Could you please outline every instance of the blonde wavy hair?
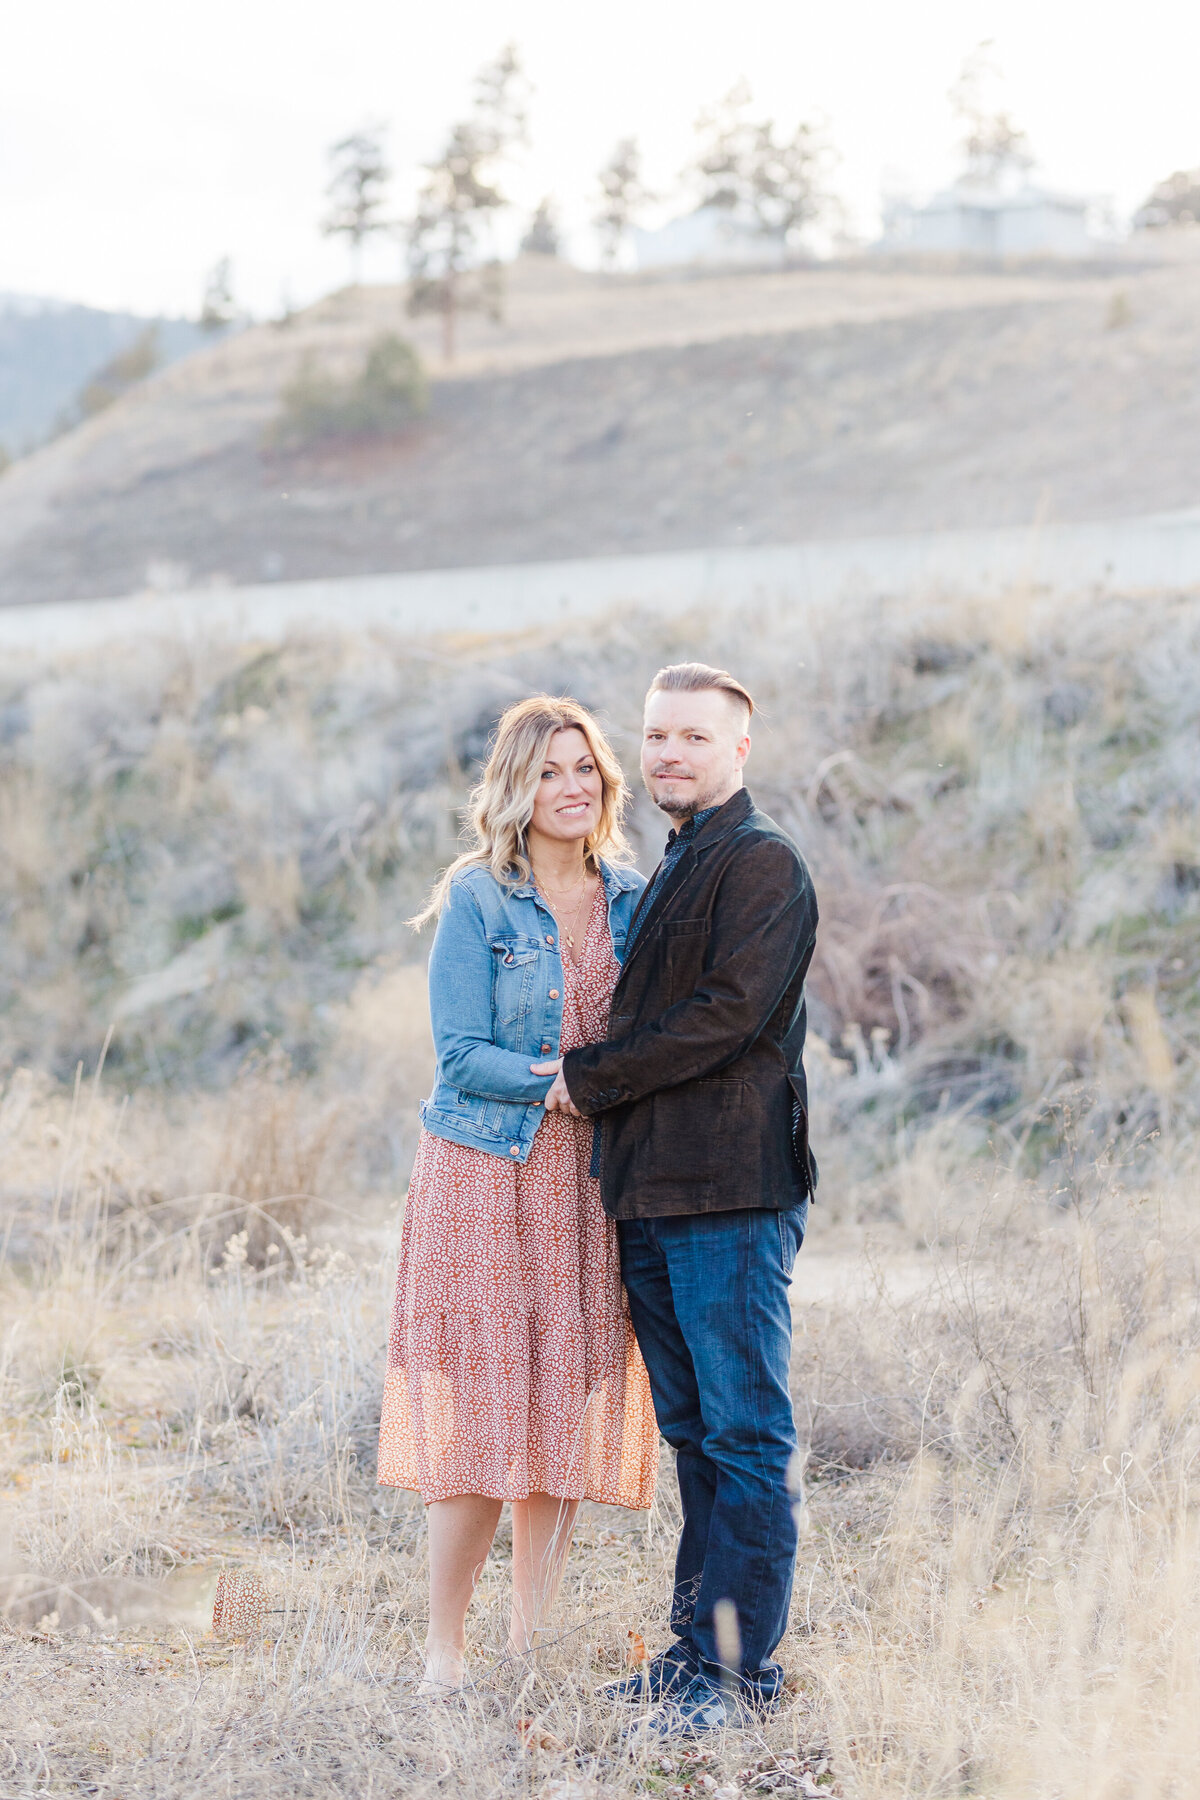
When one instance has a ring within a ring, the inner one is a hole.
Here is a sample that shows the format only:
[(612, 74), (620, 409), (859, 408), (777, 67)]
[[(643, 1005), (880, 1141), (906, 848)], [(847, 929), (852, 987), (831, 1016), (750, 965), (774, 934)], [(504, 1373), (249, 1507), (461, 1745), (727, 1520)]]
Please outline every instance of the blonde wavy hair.
[(585, 840), (585, 863), (595, 873), (601, 856), (614, 863), (629, 863), (633, 857), (622, 827), (630, 793), (618, 760), (597, 720), (573, 698), (542, 694), (511, 705), (501, 716), (482, 776), (471, 795), (467, 813), (468, 848), (440, 875), (423, 910), (408, 922), (416, 929), (440, 913), (453, 879), (462, 869), (486, 867), (497, 881), (508, 887), (523, 885), (533, 876), (525, 842), (538, 786), (555, 732), (574, 727), (583, 734), (602, 780), (601, 809), (596, 829)]

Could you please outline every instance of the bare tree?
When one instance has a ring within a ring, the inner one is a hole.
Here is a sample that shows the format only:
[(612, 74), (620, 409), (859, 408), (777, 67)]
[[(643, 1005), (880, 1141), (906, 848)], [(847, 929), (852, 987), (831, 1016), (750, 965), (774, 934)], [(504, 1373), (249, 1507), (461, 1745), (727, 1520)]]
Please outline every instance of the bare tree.
[(502, 316), (503, 282), (498, 257), (487, 254), (492, 218), (509, 204), (497, 183), (498, 167), (517, 144), (525, 140), (528, 89), (515, 46), (510, 44), (477, 77), (471, 117), (451, 127), (441, 158), (426, 166), (428, 177), (407, 230), (410, 314), (437, 312), (443, 321), (443, 357), (454, 359), (457, 317), (464, 309), (480, 309), (496, 320)]
[(641, 154), (636, 138), (627, 136), (618, 142), (609, 160), (599, 172), (600, 206), (592, 221), (600, 237), (602, 263), (609, 268), (616, 265), (626, 236), (641, 207), (655, 197), (645, 185), (642, 177)]
[(1144, 203), (1133, 216), (1133, 223), (1136, 229), (1151, 229), (1173, 226), (1194, 225), (1200, 223), (1200, 167), (1187, 171), (1178, 171), (1156, 184)]
[(327, 190), (329, 210), (320, 227), (324, 235), (345, 237), (350, 247), (353, 284), (357, 285), (361, 277), (362, 246), (370, 236), (388, 228), (383, 213), (391, 173), (384, 154), (384, 132), (382, 127), (368, 127), (350, 135), (332, 146), (329, 155), (331, 175)]
[(833, 153), (823, 132), (817, 125), (801, 121), (790, 136), (778, 136), (775, 121), (749, 117), (752, 96), (748, 86), (742, 81), (715, 107), (700, 116), (696, 128), (701, 140), (700, 152), (686, 173), (698, 190), (701, 206), (715, 207), (741, 219), (762, 235), (785, 246), (794, 243), (805, 226), (824, 216), (832, 203), (827, 184)]
[(988, 102), (1000, 80), (1000, 73), (991, 53), (991, 40), (981, 43), (968, 57), (948, 97), (965, 130), (961, 141), (966, 161), (963, 180), (996, 186), (1008, 177), (1023, 178), (1036, 162), (1026, 133), (1015, 124), (1009, 113)]

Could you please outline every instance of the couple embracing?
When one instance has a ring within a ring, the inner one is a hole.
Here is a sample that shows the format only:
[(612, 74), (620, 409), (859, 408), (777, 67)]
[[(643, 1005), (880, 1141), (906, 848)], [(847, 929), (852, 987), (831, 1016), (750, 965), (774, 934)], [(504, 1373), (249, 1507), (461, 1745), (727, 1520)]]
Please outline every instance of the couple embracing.
[(786, 1628), (796, 1544), (788, 1286), (816, 1178), (807, 1140), (804, 985), (818, 921), (812, 882), (799, 851), (742, 787), (753, 700), (728, 673), (692, 662), (661, 670), (646, 697), (641, 773), (653, 799), (675, 824), (649, 885), (632, 867), (621, 825), (629, 790), (599, 723), (575, 701), (538, 695), (505, 712), (472, 805), (473, 847), (441, 877), (424, 917), (438, 916), (428, 975), (437, 1066), (406, 1207), (380, 1434), (379, 1480), (420, 1491), (428, 1507), (430, 1592), (424, 1692), (446, 1695), (463, 1684), (465, 1613), (507, 1499), (513, 1516), (512, 1653), (536, 1648), (560, 1583), (580, 1500), (644, 1509), (653, 1497), (659, 1432), (675, 1450), (683, 1516), (670, 1614), (671, 1645), (611, 1694), (652, 1704), (652, 1729), (692, 1736), (779, 1703), (783, 1674), (771, 1657)]

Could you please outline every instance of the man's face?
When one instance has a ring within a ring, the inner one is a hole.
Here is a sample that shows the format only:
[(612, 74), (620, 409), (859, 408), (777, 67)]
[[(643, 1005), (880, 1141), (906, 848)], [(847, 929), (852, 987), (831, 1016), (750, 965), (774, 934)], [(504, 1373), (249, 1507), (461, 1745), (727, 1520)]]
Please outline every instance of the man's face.
[(644, 782), (657, 807), (679, 821), (726, 800), (741, 786), (742, 768), (750, 747), (745, 709), (723, 690), (711, 689), (697, 692), (655, 691), (646, 700), (641, 765)]

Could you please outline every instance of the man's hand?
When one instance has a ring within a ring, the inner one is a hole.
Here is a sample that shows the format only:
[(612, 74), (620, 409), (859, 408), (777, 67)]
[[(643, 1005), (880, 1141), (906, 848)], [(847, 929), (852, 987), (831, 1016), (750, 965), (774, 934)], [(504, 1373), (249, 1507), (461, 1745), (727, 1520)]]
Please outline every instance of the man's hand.
[(562, 1073), (562, 1057), (552, 1061), (530, 1064), (531, 1072), (539, 1076), (554, 1075), (555, 1079), (544, 1099), (543, 1103), (547, 1110), (561, 1110), (577, 1117), (582, 1117), (570, 1098)]

